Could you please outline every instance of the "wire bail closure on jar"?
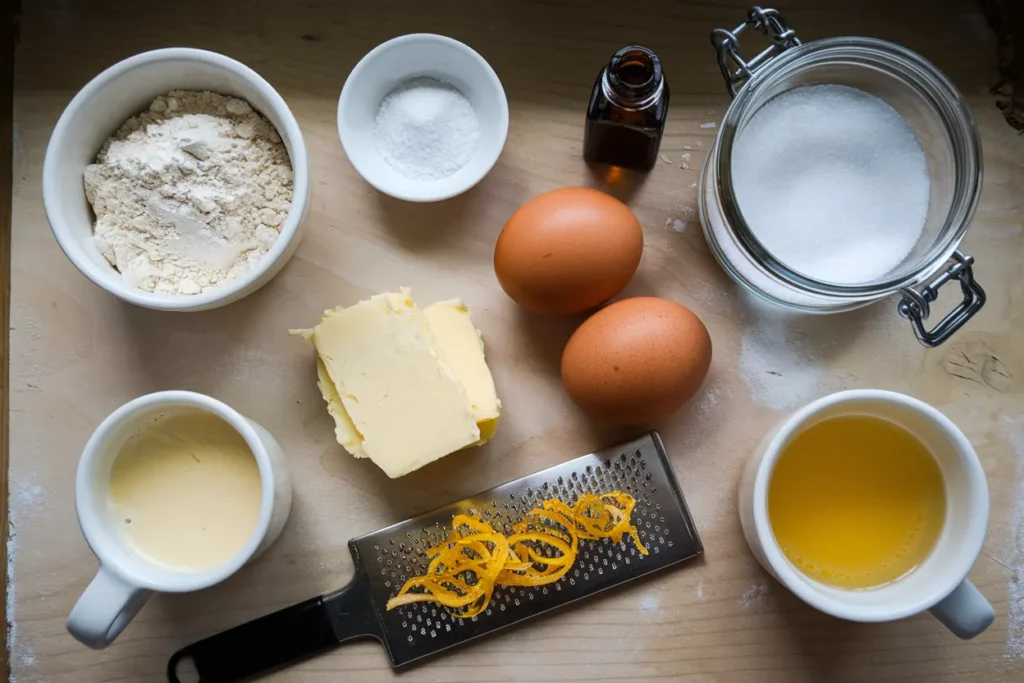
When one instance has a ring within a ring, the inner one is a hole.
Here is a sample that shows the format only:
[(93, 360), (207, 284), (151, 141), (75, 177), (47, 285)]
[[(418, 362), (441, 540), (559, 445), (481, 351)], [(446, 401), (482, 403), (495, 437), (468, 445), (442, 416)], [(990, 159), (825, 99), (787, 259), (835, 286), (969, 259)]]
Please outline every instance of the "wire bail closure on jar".
[[(909, 286), (900, 291), (902, 296), (897, 309), (901, 316), (911, 321), (917, 338), (922, 345), (929, 348), (935, 347), (946, 341), (983, 307), (987, 297), (984, 290), (973, 277), (974, 258), (956, 250), (939, 270), (939, 274), (919, 290)], [(736, 97), (739, 91), (762, 68), (780, 54), (802, 44), (793, 28), (789, 28), (779, 10), (754, 6), (749, 11), (746, 20), (734, 29), (714, 29), (709, 37), (716, 51), (719, 66), (731, 97)], [(936, 325), (929, 330), (924, 323), (930, 316), (930, 304), (938, 299), (938, 289), (951, 280), (959, 281), (963, 296), (962, 301)], [(739, 37), (747, 28), (752, 28), (771, 39), (772, 43), (748, 62), (739, 53)]]
[[(753, 76), (754, 71), (785, 50), (802, 44), (793, 29), (788, 28), (780, 12), (774, 9), (765, 9), (755, 6), (748, 13), (748, 19), (733, 30), (719, 29), (712, 31), (711, 40), (718, 53), (718, 62), (730, 95), (734, 97), (745, 82)], [(739, 36), (748, 28), (753, 28), (772, 39), (772, 44), (747, 63), (739, 54)]]
[[(930, 348), (940, 345), (965, 324), (985, 303), (986, 295), (982, 287), (974, 280), (972, 266), (974, 261), (973, 257), (963, 254), (957, 249), (950, 260), (952, 264), (920, 291), (910, 288), (902, 290), (903, 296), (898, 306), (899, 315), (912, 321), (918, 339), (923, 345)], [(938, 289), (951, 279), (959, 280), (963, 296), (961, 303), (948, 314), (931, 331), (926, 328), (923, 321), (929, 317), (931, 303), (938, 299)]]

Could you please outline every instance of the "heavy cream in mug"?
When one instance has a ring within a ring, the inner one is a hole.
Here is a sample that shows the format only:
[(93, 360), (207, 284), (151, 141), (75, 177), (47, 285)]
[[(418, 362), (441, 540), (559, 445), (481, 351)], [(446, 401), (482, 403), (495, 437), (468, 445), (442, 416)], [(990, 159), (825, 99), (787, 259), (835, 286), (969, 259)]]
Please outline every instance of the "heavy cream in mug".
[(204, 571), (226, 563), (240, 553), (256, 529), (261, 507), (261, 479), (257, 462), (244, 438), (222, 418), (208, 411), (170, 412), (150, 420), (124, 444), (113, 464), (110, 477), (109, 506), (122, 538), (135, 552), (154, 562), (178, 571)]

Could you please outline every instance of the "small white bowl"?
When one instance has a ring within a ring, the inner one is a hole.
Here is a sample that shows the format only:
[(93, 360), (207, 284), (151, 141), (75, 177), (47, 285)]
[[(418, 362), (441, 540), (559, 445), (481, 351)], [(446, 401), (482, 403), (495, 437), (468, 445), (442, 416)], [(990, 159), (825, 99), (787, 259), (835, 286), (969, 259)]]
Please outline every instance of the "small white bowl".
[[(257, 73), (240, 62), (214, 52), (187, 48), (168, 48), (138, 54), (109, 67), (84, 86), (65, 108), (50, 138), (43, 165), (43, 202), (52, 231), (69, 260), (92, 282), (125, 301), (151, 309), (177, 311), (199, 311), (226, 305), (259, 289), (279, 272), (298, 247), (310, 193), (309, 164), (305, 144), (298, 124), (282, 97)], [(86, 166), (93, 163), (101, 146), (128, 118), (144, 110), (154, 98), (173, 89), (208, 90), (245, 99), (275, 126), (287, 149), (294, 172), (292, 204), (274, 246), (257, 266), (216, 288), (196, 295), (170, 295), (147, 292), (128, 284), (97, 249), (93, 239), (94, 216), (84, 193), (83, 174)]]
[[(461, 194), (478, 183), (494, 166), (505, 144), (508, 128), (508, 103), (500, 80), (489, 64), (473, 49), (455, 39), (433, 34), (410, 34), (387, 41), (367, 53), (349, 74), (341, 92), (338, 108), (338, 126), (341, 143), (351, 163), (363, 178), (378, 190), (395, 198), (416, 202), (430, 202), (442, 200)], [(374, 140), (375, 118), (381, 103), (387, 94), (406, 81), (419, 77), (433, 78), (457, 88), (472, 103), (480, 123), (480, 142), (475, 154), (466, 165), (450, 176), (435, 180), (419, 180), (406, 178), (389, 165), (378, 152)]]

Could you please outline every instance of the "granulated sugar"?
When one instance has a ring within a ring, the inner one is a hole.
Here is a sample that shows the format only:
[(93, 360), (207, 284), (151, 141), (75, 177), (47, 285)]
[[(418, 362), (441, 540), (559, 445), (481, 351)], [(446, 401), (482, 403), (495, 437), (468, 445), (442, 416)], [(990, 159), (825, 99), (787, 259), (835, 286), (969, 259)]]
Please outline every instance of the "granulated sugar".
[(857, 285), (874, 280), (893, 270), (910, 253), (920, 237), (927, 214), (930, 191), (928, 167), (922, 147), (907, 121), (882, 99), (853, 88), (837, 85), (800, 87), (777, 96), (761, 108), (737, 136), (732, 154), (734, 188), (744, 219), (759, 241), (780, 261), (803, 274), (823, 281)]
[(375, 120), (374, 137), (377, 150), (388, 164), (404, 177), (416, 180), (435, 180), (451, 176), (468, 163), (478, 147), (480, 135), (479, 121), (470, 101), (456, 88), (431, 78), (416, 78), (405, 83), (388, 94), (381, 103)]

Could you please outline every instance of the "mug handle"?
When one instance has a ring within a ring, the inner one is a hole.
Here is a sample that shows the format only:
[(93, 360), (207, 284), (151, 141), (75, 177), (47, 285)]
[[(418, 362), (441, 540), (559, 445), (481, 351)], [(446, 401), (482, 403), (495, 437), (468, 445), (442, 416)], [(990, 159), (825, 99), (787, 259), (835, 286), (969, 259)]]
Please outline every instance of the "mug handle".
[(152, 591), (130, 584), (101, 565), (96, 575), (77, 602), (68, 618), (66, 626), (72, 636), (87, 646), (94, 649), (102, 649), (108, 647), (141, 609), (152, 593)]
[(931, 608), (931, 612), (940, 622), (961, 639), (970, 639), (984, 631), (994, 620), (994, 611), (991, 605), (983, 595), (970, 581), (965, 579), (948, 596)]

